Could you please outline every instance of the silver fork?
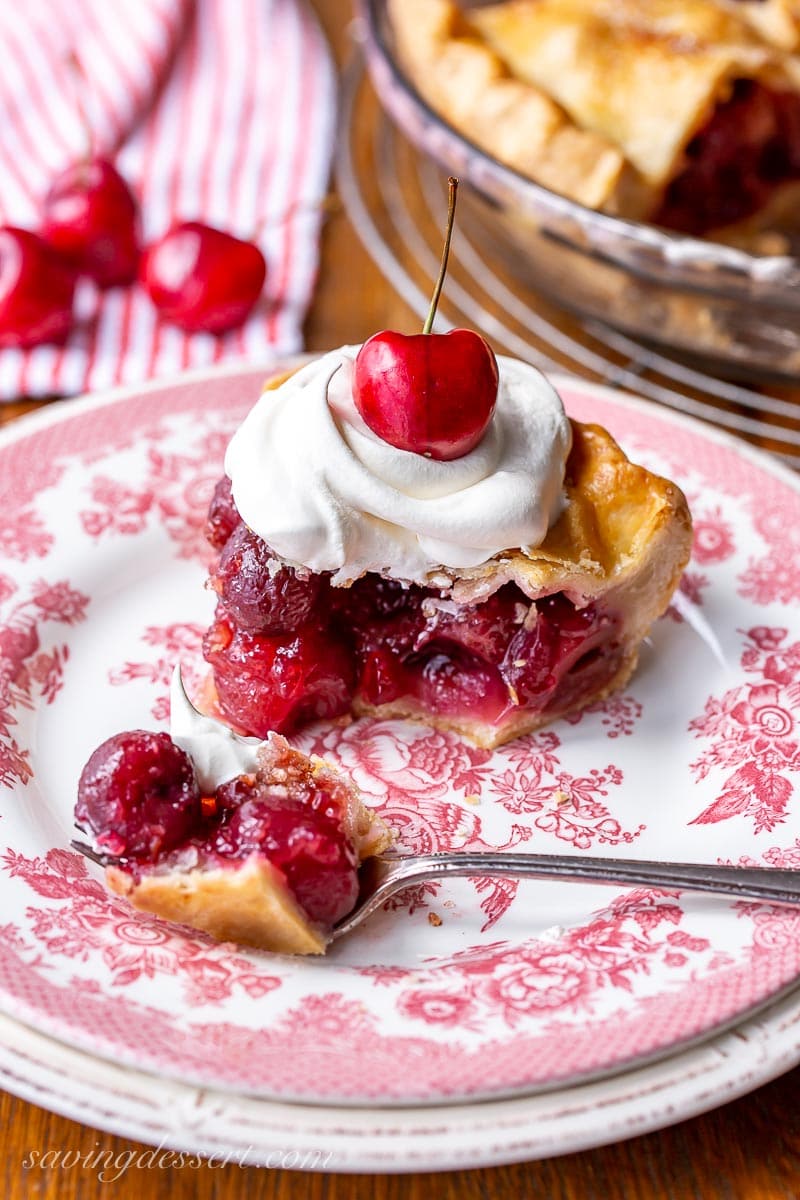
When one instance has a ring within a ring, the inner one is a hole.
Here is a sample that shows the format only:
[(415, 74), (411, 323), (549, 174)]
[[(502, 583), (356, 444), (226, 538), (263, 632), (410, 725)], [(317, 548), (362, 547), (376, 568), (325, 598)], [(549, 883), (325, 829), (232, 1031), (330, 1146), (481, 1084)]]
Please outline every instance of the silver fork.
[(365, 860), (360, 870), (361, 890), (356, 908), (334, 927), (332, 937), (336, 939), (350, 933), (383, 906), (388, 898), (407, 887), (421, 883), (462, 876), (551, 879), (684, 890), (787, 905), (800, 905), (800, 871), (776, 868), (759, 868), (592, 857), (480, 852), (459, 852), (422, 855), (385, 855)]

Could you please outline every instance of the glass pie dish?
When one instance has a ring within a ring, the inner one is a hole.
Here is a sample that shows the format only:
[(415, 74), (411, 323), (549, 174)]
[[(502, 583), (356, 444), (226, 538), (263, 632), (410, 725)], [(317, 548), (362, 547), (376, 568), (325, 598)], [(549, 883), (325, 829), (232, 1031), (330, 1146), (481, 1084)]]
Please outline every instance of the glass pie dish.
[(762, 379), (772, 376), (794, 378), (800, 375), (800, 259), (792, 253), (800, 248), (800, 233), (763, 231), (756, 239), (758, 252), (665, 230), (590, 209), (536, 183), (497, 160), (450, 125), (422, 99), (399, 63), (385, 0), (356, 0), (367, 67), (382, 106), (410, 143), (462, 181), (462, 214), (471, 236), (527, 286), (584, 317), (598, 320), (642, 340), (667, 346), (719, 372)]

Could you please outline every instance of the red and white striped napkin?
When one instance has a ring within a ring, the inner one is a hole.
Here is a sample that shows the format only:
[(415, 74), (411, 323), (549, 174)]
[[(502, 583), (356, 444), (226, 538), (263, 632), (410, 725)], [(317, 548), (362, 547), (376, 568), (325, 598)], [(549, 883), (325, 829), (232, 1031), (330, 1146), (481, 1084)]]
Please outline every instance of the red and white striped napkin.
[(317, 271), (320, 206), (327, 187), (335, 130), (335, 76), (327, 44), (303, 0), (34, 0), (0, 3), (0, 222), (36, 229), (40, 201), (55, 173), (86, 152), (86, 109), (96, 152), (111, 155), (141, 201), (145, 241), (162, 234), (173, 220), (203, 220), (245, 238), (256, 237), (268, 261), (265, 295), (244, 327), (221, 336), (187, 333), (159, 321), (147, 295), (137, 287), (99, 294), (88, 284), (79, 296), (81, 320), (65, 346), (0, 351), (0, 400), (25, 395), (72, 394), (171, 373), (239, 356), (260, 362), (301, 348), (301, 326)]

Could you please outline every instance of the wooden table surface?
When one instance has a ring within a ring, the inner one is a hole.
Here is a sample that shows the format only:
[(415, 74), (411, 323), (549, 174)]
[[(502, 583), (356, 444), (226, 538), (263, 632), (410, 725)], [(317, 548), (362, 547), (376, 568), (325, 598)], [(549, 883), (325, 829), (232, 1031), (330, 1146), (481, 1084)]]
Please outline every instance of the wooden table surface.
[[(84, 1156), (110, 1150), (114, 1155), (147, 1148), (58, 1117), (8, 1094), (0, 1093), (0, 1120), (4, 1132), (0, 1174), (5, 1200), (93, 1200), (111, 1194), (118, 1200), (139, 1200), (143, 1193), (155, 1200), (218, 1200), (242, 1197), (252, 1200), (339, 1200), (368, 1194), (382, 1200), (421, 1200), (430, 1196), (476, 1200), (525, 1197), (563, 1200), (715, 1200), (796, 1200), (800, 1193), (800, 1067), (743, 1099), (669, 1129), (599, 1149), (530, 1164), (443, 1174), (373, 1177), (350, 1175), (307, 1175), (287, 1171), (207, 1165), (197, 1169), (131, 1168), (113, 1183), (103, 1182), (92, 1168), (40, 1169), (24, 1165), (31, 1155), (41, 1157), (46, 1151), (77, 1152)], [(306, 328), (308, 349), (316, 350), (360, 340), (380, 328), (415, 329), (416, 321), (372, 265), (343, 213), (334, 211), (326, 226), (319, 283)], [(317, 8), (337, 53), (344, 53), (349, 0), (315, 0)], [(7, 421), (38, 405), (23, 402), (0, 409), (0, 421)]]

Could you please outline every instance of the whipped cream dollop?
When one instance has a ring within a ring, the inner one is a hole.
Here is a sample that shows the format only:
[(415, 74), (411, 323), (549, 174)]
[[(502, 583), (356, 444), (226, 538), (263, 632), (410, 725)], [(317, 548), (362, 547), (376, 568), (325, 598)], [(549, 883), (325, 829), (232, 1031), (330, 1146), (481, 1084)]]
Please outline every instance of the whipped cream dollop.
[(357, 346), (345, 346), (308, 364), (278, 388), (264, 393), (231, 439), (224, 462), (241, 519), (282, 558), (315, 572), (332, 572), (334, 584), (346, 583), (366, 572), (387, 572), (394, 578), (424, 584), (440, 569), (477, 567), (504, 550), (536, 548), (562, 509), (564, 467), (571, 444), (571, 427), (556, 392), (536, 368), (511, 358), (498, 357), (500, 381), (496, 411), (483, 439), (468, 455), (448, 461), (435, 460), (393, 447), (368, 429), (354, 405), (352, 384)]
[(239, 775), (256, 773), (257, 765), (256, 752), (263, 743), (257, 737), (244, 737), (236, 734), (220, 721), (200, 713), (189, 701), (181, 677), (180, 667), (176, 666), (173, 672), (170, 699), (170, 737), (186, 753), (193, 765), (200, 790), (203, 794), (210, 795), (222, 784)]

